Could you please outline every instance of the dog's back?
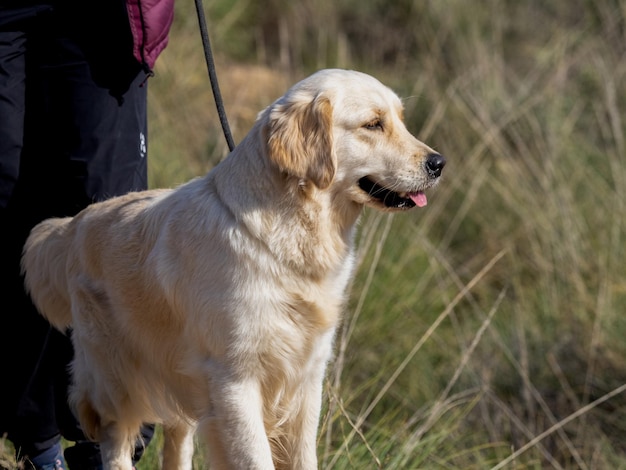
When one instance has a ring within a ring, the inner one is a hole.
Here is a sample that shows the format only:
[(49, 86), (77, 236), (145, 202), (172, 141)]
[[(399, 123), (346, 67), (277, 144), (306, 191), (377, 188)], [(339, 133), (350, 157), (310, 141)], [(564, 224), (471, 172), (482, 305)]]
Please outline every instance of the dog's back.
[(25, 285), (38, 309), (56, 329), (63, 331), (71, 324), (71, 312), (66, 268), (67, 256), (71, 249), (71, 237), (65, 236), (72, 218), (68, 217), (65, 218), (53, 218), (43, 221), (33, 229), (25, 245), (22, 261), (22, 271), (25, 276)]
[[(56, 328), (63, 332), (72, 324), (72, 316), (70, 292), (76, 292), (76, 282), (78, 278), (95, 275), (84, 271), (86, 265), (97, 269), (97, 257), (88, 253), (98, 253), (105, 239), (110, 238), (116, 233), (111, 227), (116, 218), (130, 218), (156, 197), (170, 191), (164, 190), (150, 190), (152, 191), (136, 192), (90, 205), (75, 217), (49, 218), (36, 225), (31, 231), (23, 249), (21, 265), (25, 286), (39, 312)], [(105, 214), (99, 223), (91, 223), (92, 214)], [(82, 245), (78, 239), (82, 237), (86, 239)], [(128, 240), (119, 242), (126, 245)], [(100, 253), (104, 258), (108, 255)]]

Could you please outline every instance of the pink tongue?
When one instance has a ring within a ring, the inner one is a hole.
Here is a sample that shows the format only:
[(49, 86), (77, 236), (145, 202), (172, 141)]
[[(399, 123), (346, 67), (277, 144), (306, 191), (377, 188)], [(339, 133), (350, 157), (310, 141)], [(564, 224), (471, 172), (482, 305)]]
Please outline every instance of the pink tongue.
[(415, 203), (418, 207), (423, 207), (427, 205), (427, 198), (425, 194), (420, 191), (415, 193), (410, 193), (409, 196)]

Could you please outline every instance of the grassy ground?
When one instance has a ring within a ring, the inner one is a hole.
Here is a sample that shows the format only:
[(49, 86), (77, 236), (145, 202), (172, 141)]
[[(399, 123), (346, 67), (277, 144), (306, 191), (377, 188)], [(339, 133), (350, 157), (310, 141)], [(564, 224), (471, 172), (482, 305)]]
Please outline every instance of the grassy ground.
[[(449, 158), (444, 178), (424, 209), (394, 216), (366, 212), (360, 231), (361, 262), (328, 376), (319, 441), (321, 469), (485, 469), (587, 469), (626, 468), (626, 319), (626, 150), (624, 116), (626, 105), (626, 2), (619, 0), (494, 1), (375, 2), (270, 2), (260, 10), (253, 1), (214, 1), (206, 2), (211, 35), (227, 111), (237, 142), (245, 134), (257, 112), (298, 79), (323, 66), (355, 68), (374, 74), (404, 97), (408, 128)], [(150, 81), (151, 117), (150, 140), (152, 186), (169, 186), (205, 172), (227, 153), (211, 95), (192, 5), (180, 2), (171, 41)], [(159, 456), (154, 445), (140, 469), (154, 469)], [(203, 467), (200, 448), (197, 467)]]

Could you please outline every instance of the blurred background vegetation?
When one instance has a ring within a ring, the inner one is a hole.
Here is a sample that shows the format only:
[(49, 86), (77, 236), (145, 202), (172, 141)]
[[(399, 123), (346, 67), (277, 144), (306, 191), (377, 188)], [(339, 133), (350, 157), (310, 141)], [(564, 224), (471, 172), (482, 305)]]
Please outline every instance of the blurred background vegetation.
[[(316, 0), (205, 0), (204, 4), (226, 110), (237, 143), (242, 139), (260, 110), (282, 94), (288, 86), (321, 67), (354, 68), (374, 75), (403, 97), (408, 129), (449, 158), (442, 183), (430, 193), (427, 208), (392, 216), (366, 211), (360, 232), (361, 262), (337, 345), (337, 358), (329, 369), (319, 445), (320, 467), (329, 469), (506, 468), (608, 469), (626, 467), (626, 296), (626, 151), (624, 115), (626, 108), (626, 0), (488, 0), (477, 2), (458, 0)], [(209, 85), (194, 6), (179, 0), (171, 40), (150, 81), (150, 145), (152, 186), (174, 185), (205, 172), (228, 153)]]
[[(407, 126), (415, 135), (448, 157), (442, 183), (430, 193), (428, 207), (397, 215), (382, 215), (366, 210), (359, 234), (360, 265), (328, 375), (319, 441), (320, 469), (488, 469), (626, 469), (626, 124), (626, 0), (486, 0), (479, 2), (456, 0), (297, 0), (204, 0), (204, 4), (226, 110), (236, 142), (242, 139), (259, 111), (281, 95), (293, 83), (322, 67), (354, 68), (374, 75), (403, 97)], [(179, 0), (170, 41), (150, 80), (150, 185), (173, 186), (209, 170), (228, 153), (210, 88), (193, 1)], [(139, 469), (155, 469), (159, 451), (153, 445)], [(198, 447), (198, 468), (202, 468), (202, 447)]]

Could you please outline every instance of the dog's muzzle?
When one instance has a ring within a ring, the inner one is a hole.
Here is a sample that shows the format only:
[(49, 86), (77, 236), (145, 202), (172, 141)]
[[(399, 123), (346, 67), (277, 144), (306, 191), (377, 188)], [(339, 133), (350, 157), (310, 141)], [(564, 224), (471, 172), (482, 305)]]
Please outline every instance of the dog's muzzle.
[[(427, 204), (427, 199), (425, 193), (421, 190), (413, 192), (396, 192), (380, 185), (368, 177), (363, 177), (358, 182), (359, 187), (371, 197), (380, 201), (385, 207), (399, 209), (408, 209), (417, 206), (422, 207)], [(436, 153), (428, 154), (424, 165), (430, 180), (435, 180), (440, 177), (443, 169), (446, 163), (445, 157)]]

